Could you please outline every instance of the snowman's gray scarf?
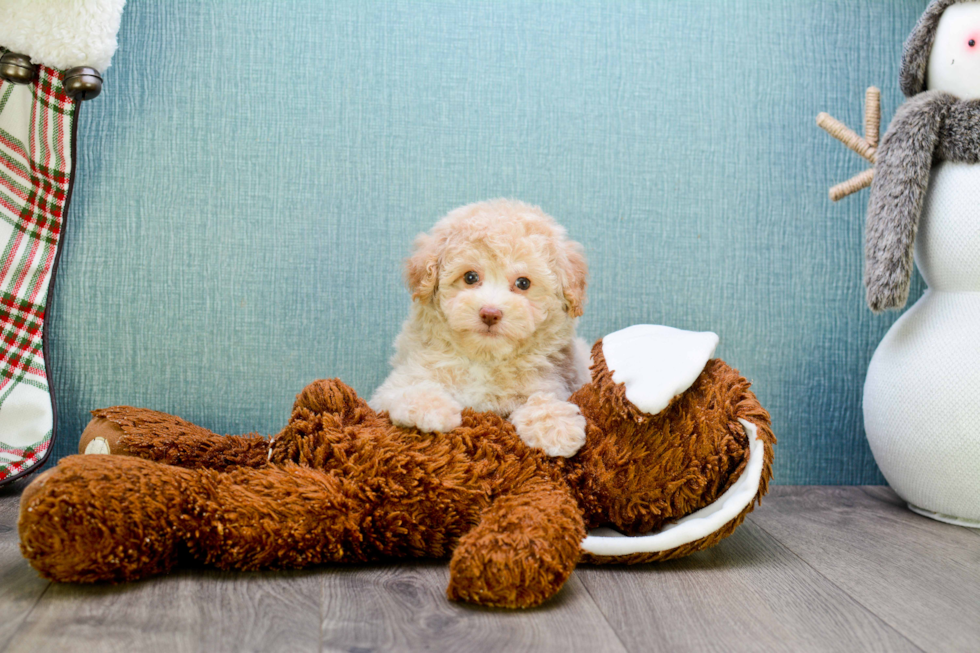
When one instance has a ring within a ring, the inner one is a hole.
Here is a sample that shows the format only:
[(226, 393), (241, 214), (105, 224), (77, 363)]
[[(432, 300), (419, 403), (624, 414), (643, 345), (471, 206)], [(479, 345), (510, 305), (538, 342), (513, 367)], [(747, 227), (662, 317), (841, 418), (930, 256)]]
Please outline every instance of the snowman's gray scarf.
[(901, 106), (878, 147), (875, 177), (871, 189), (866, 228), (865, 261), (865, 281), (868, 305), (876, 312), (904, 306), (907, 300), (913, 264), (913, 249), (919, 218), (923, 208), (933, 163), (937, 161), (980, 163), (980, 101), (961, 101), (949, 94), (936, 91), (927, 91), (914, 96)]

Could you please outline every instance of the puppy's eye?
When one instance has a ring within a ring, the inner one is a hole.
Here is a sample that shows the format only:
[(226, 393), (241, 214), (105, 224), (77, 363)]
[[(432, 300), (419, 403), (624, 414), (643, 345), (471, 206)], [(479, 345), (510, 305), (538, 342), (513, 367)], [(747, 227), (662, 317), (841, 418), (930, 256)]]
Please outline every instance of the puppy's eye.
[(975, 39), (970, 39), (968, 42), (968, 46), (971, 48), (973, 48), (975, 47), (977, 43)]
[(479, 274), (473, 271), (469, 271), (464, 275), (463, 279), (467, 285), (472, 285), (478, 283), (480, 279)]
[(525, 291), (529, 289), (531, 285), (531, 281), (525, 277), (519, 277), (515, 282), (515, 287), (520, 290)]

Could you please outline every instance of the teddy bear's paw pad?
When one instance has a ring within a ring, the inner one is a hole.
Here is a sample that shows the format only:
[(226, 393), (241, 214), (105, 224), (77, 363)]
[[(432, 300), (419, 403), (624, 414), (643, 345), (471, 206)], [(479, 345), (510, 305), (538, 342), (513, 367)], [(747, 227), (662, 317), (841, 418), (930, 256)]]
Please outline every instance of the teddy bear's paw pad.
[(586, 439), (586, 420), (581, 414), (578, 406), (558, 399), (552, 394), (538, 393), (530, 397), (523, 406), (512, 413), (510, 419), (522, 441), (530, 447), (540, 449), (551, 457), (573, 457), (584, 444)]
[(602, 339), (602, 352), (613, 381), (624, 385), (627, 399), (643, 412), (652, 415), (658, 414), (668, 406), (673, 398), (690, 388), (713, 355), (719, 341), (718, 335), (711, 332), (692, 332), (659, 325), (635, 325), (608, 335)]

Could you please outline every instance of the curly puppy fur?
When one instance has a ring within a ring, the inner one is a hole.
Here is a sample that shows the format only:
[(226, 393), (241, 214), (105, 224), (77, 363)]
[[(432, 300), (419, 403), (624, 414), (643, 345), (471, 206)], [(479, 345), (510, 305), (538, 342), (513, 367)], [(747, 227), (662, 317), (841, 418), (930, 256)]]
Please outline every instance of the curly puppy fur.
[(576, 318), (581, 315), (585, 297), (587, 266), (581, 245), (568, 239), (564, 229), (538, 208), (517, 201), (497, 200), (464, 206), (446, 215), (429, 233), (420, 235), (406, 266), (406, 280), (414, 301), (409, 317), (396, 341), (391, 373), (368, 402), (377, 411), (387, 411), (393, 423), (427, 432), (448, 432), (460, 425), (463, 407), (508, 417), (524, 442), (553, 456), (572, 456), (585, 441), (585, 423), (576, 406), (566, 402), (571, 393), (588, 381), (588, 347), (575, 334)]

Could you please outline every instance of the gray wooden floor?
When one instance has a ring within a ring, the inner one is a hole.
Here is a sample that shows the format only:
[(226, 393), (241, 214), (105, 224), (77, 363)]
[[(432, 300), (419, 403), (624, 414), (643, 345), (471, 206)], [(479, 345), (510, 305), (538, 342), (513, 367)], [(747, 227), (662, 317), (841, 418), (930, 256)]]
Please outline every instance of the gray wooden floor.
[(715, 548), (673, 563), (635, 567), (580, 567), (559, 595), (540, 609), (522, 612), (488, 610), (450, 603), (443, 597), (449, 574), (446, 564), (408, 562), (396, 565), (322, 568), (303, 572), (237, 574), (208, 571), (184, 572), (144, 582), (114, 587), (63, 586), (42, 581), (18, 554), (16, 520), (20, 487), (0, 490), (0, 652), (79, 651), (418, 651), (746, 651), (980, 651), (980, 532), (934, 522), (907, 511), (890, 489), (877, 487), (777, 487), (736, 534)]

